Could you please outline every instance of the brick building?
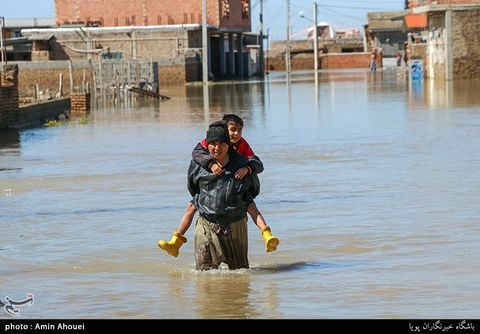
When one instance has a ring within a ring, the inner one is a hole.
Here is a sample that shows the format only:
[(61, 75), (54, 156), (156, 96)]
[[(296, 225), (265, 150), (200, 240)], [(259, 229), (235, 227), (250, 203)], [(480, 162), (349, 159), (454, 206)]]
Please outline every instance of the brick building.
[[(48, 29), (25, 29), (22, 34), (34, 40), (38, 35), (48, 36), (53, 35), (55, 43), (50, 43), (49, 55), (42, 49), (44, 56), (54, 60), (96, 60), (98, 56), (104, 59), (114, 58), (127, 60), (136, 59), (152, 59), (160, 64), (160, 73), (163, 65), (180, 69), (180, 75), (168, 76), (178, 82), (200, 80), (202, 41), (202, 1), (196, 0), (173, 1), (169, 0), (55, 0), (56, 28)], [(208, 71), (211, 78), (218, 79), (250, 76), (262, 71), (256, 67), (258, 56), (256, 49), (256, 35), (249, 33), (251, 29), (250, 0), (207, 0), (208, 46)], [(159, 74), (160, 79), (167, 76)]]
[(4, 19), (5, 27), (4, 26), (3, 36), (5, 40), (5, 50), (7, 61), (17, 61), (40, 60), (49, 59), (43, 54), (42, 56), (42, 51), (48, 48), (48, 45), (52, 36), (38, 36), (33, 39), (29, 39), (23, 36), (22, 35), (21, 31), (25, 29), (51, 28), (55, 23), (53, 19), (39, 18), (32, 18), (30, 19)]
[[(426, 72), (429, 77), (447, 80), (480, 78), (480, 37), (480, 0), (415, 0), (408, 3), (410, 14), (414, 16), (424, 17), (423, 24), (428, 37), (424, 48), (419, 48), (418, 55), (412, 47), (411, 52), (411, 58), (420, 58), (424, 60)], [(415, 45), (409, 41), (409, 48)]]
[(468, 4), (476, 4), (474, 3), (480, 4), (480, 0), (408, 0), (407, 2), (407, 6), (408, 8), (412, 8), (430, 5), (449, 5)]
[[(202, 20), (202, 0), (184, 0), (180, 1), (164, 0), (55, 0), (56, 21), (57, 25), (78, 24), (94, 25), (106, 27), (129, 26), (169, 25), (180, 24), (200, 24)], [(241, 31), (246, 32), (251, 30), (250, 9), (250, 0), (207, 0), (207, 12), (208, 24), (224, 29), (233, 29), (237, 32)]]

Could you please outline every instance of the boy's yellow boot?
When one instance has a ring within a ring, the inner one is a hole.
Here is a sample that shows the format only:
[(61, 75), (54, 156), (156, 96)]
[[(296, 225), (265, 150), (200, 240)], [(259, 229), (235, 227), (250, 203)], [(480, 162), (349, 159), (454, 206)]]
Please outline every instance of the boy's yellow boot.
[(166, 251), (169, 255), (176, 257), (178, 256), (180, 247), (184, 244), (187, 240), (184, 236), (177, 231), (175, 231), (170, 241), (167, 242), (163, 240), (159, 240), (158, 242), (158, 246), (162, 249)]
[(261, 233), (263, 238), (264, 238), (265, 243), (266, 251), (269, 252), (275, 251), (279, 243), (279, 239), (271, 234), (271, 228), (267, 226), (262, 229)]

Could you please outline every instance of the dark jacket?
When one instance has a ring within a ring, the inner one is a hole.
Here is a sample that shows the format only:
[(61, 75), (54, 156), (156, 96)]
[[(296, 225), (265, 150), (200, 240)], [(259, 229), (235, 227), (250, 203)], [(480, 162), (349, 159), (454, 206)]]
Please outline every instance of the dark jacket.
[(236, 171), (247, 164), (248, 160), (233, 149), (231, 147), (228, 152), (230, 160), (223, 173), (218, 176), (201, 166), (192, 159), (188, 171), (188, 189), (193, 197), (192, 202), (198, 211), (200, 215), (209, 221), (224, 225), (246, 218), (247, 208), (253, 201), (260, 191), (260, 183), (258, 178), (255, 174), (251, 175), (247, 175), (241, 180), (237, 180), (233, 177)]
[[(210, 170), (208, 166), (213, 160), (208, 151), (208, 149), (205, 149), (199, 142), (192, 152), (192, 159), (194, 160), (204, 168)], [(264, 171), (263, 164), (258, 156), (254, 155), (250, 157), (249, 156), (248, 160), (248, 166), (250, 166), (254, 174), (258, 174)]]

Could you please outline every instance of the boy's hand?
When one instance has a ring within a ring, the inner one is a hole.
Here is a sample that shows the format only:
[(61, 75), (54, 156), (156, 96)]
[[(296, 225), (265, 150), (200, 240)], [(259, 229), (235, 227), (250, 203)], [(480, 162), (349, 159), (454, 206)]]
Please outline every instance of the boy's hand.
[(234, 177), (235, 179), (240, 180), (244, 178), (249, 172), (249, 169), (246, 167), (242, 167), (235, 172)]
[(223, 170), (219, 164), (215, 163), (214, 162), (211, 166), (211, 170), (214, 174), (218, 176), (222, 174), (223, 172)]

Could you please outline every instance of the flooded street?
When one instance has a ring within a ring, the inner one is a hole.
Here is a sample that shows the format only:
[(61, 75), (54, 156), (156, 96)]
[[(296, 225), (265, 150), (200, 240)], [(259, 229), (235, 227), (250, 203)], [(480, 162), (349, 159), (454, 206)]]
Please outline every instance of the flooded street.
[[(311, 72), (295, 72), (288, 86), (282, 74), (272, 74), (264, 81), (218, 83), (210, 86), (164, 86), (160, 92), (172, 99), (153, 105), (124, 108), (101, 108), (93, 111), (86, 124), (77, 119), (62, 126), (0, 134), (0, 301), (8, 296), (19, 301), (32, 292), (35, 304), (20, 309), (22, 318), (477, 318), (480, 307), (480, 194), (480, 82), (427, 82), (411, 85), (398, 77), (392, 68), (372, 74), (363, 70), (323, 72), (316, 86)], [(245, 121), (244, 136), (266, 167), (260, 177), (262, 188), (256, 203), (281, 243), (276, 252), (266, 254), (259, 230), (249, 219), (250, 270), (196, 272), (194, 262), (193, 227), (186, 234), (188, 241), (175, 259), (157, 248), (157, 239), (169, 239), (190, 199), (186, 186), (186, 173), (193, 147), (204, 137), (208, 124), (227, 113), (237, 113)], [(0, 309), (0, 319), (11, 317)]]

